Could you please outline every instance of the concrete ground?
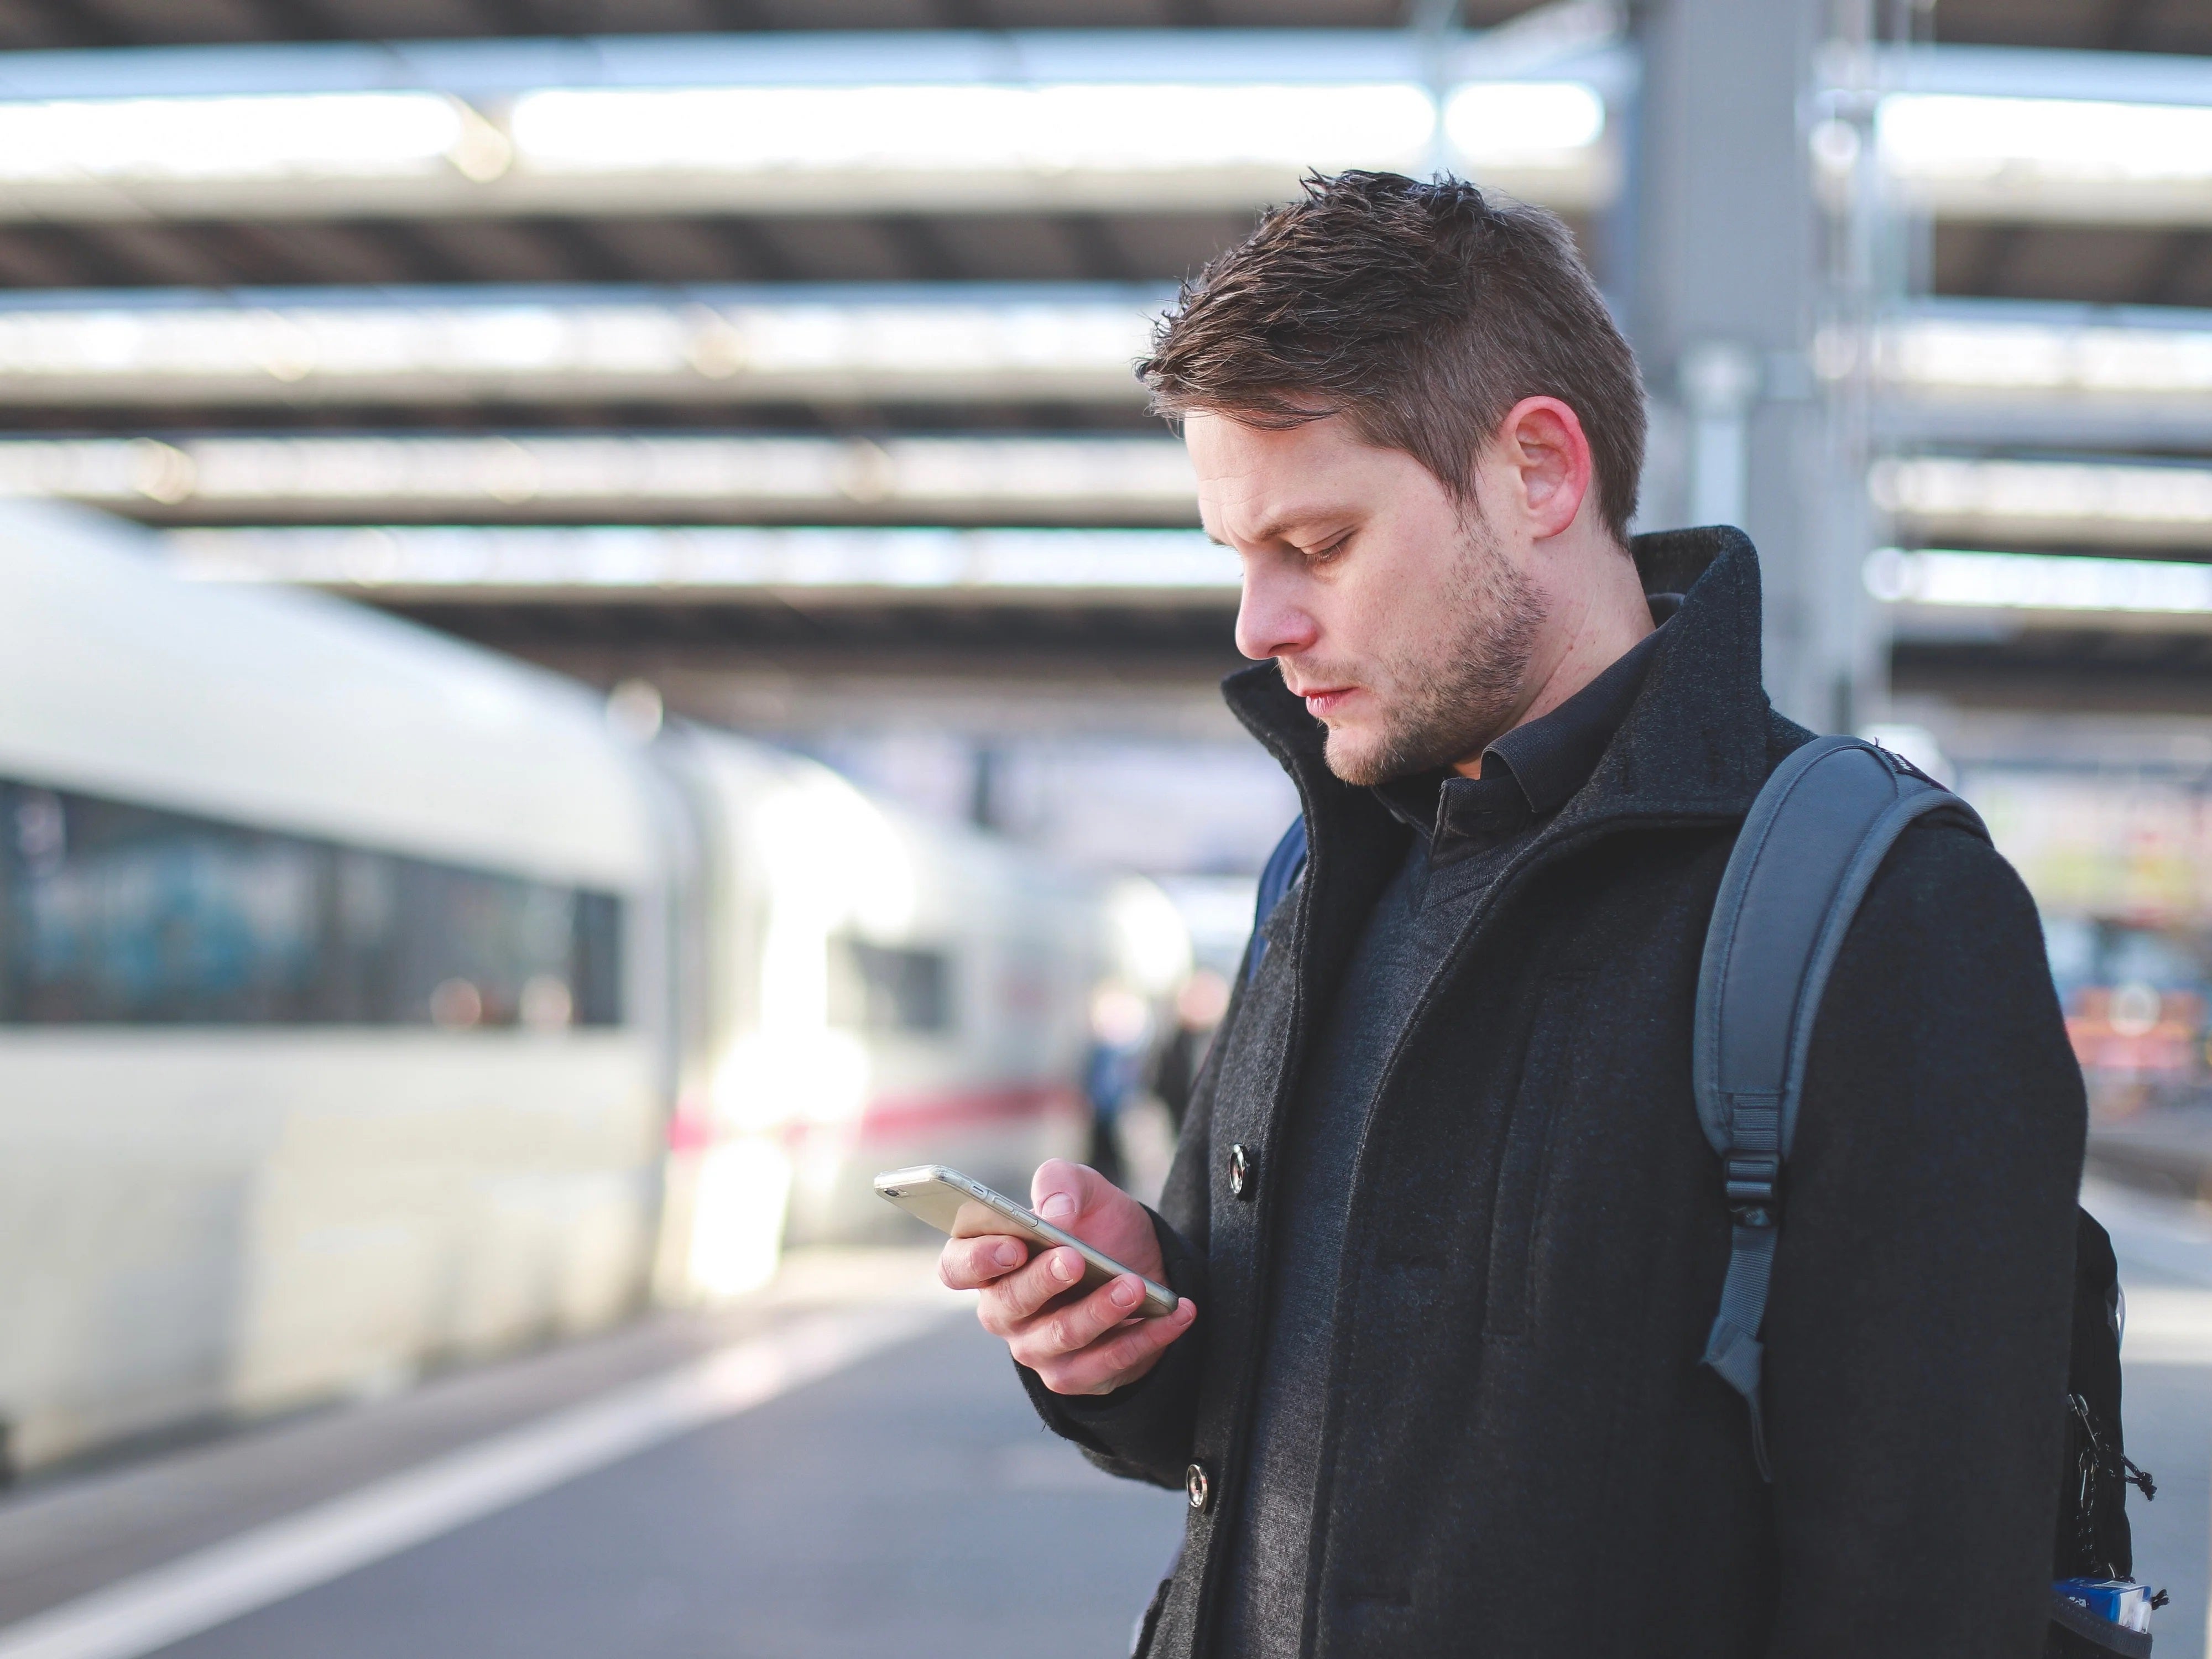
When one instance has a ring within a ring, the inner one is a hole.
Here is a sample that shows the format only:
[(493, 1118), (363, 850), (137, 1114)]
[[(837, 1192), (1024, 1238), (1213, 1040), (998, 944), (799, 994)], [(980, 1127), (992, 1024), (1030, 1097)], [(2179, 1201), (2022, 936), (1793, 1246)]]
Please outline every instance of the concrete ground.
[[(319, 1414), (118, 1471), (27, 1488), (0, 1504), (0, 1655), (19, 1659), (123, 1659), (140, 1652), (207, 1659), (496, 1659), (507, 1655), (542, 1659), (836, 1659), (845, 1655), (957, 1656), (1024, 1648), (1107, 1659), (1127, 1652), (1131, 1628), (1182, 1530), (1182, 1495), (1109, 1480), (1038, 1427), (1000, 1349), (975, 1326), (963, 1301), (933, 1287), (933, 1251), (821, 1254), (795, 1261), (771, 1293), (714, 1314), (662, 1318), (614, 1335), (445, 1379), (390, 1401)], [(153, 1587), (156, 1601), (203, 1599), (230, 1540), (252, 1541), (249, 1579), (287, 1550), (286, 1520), (413, 1470), (446, 1467), (508, 1431), (623, 1395), (732, 1345), (758, 1350), (824, 1318), (913, 1331), (889, 1346), (757, 1405), (665, 1438), (349, 1571), (166, 1645), (118, 1638), (98, 1600), (101, 1586)], [(198, 1582), (164, 1586), (165, 1562), (204, 1565)]]
[(603, 1469), (393, 1558), (162, 1650), (174, 1659), (848, 1659), (885, 1655), (968, 1659), (982, 1651), (1117, 1656), (1181, 1527), (1181, 1495), (1112, 1481), (1039, 1431), (1000, 1355), (972, 1323), (951, 1320), (922, 1338), (767, 1406)]
[[(927, 1253), (879, 1252), (797, 1260), (771, 1292), (714, 1314), (661, 1317), (609, 1337), (438, 1381), (395, 1400), (310, 1417), (119, 1470), (27, 1488), (0, 1504), (0, 1659), (833, 1659), (890, 1653), (914, 1659), (1033, 1650), (1109, 1659), (1127, 1650), (1131, 1626), (1181, 1532), (1182, 1495), (1109, 1480), (1037, 1428), (1000, 1352), (929, 1279)], [(2093, 1185), (2087, 1201), (2114, 1231), (2130, 1297), (2127, 1421), (2130, 1451), (2159, 1477), (2157, 1501), (2133, 1504), (2140, 1576), (2172, 1592), (2156, 1629), (2160, 1659), (2204, 1659), (2212, 1541), (2212, 1220), (2197, 1207)], [(700, 1376), (701, 1357), (743, 1349), (753, 1369), (664, 1398), (658, 1378)], [(787, 1359), (823, 1322), (889, 1345), (823, 1350), (794, 1370)]]
[(2136, 1577), (2169, 1591), (2172, 1603), (2156, 1615), (2154, 1627), (2157, 1659), (2207, 1659), (2212, 1573), (2212, 1216), (2203, 1207), (2092, 1181), (2085, 1188), (2084, 1203), (2113, 1236), (2129, 1310), (2124, 1356), (2124, 1419), (2128, 1453), (2157, 1479), (2157, 1498), (2148, 1504), (2131, 1496), (2128, 1510), (2136, 1544)]

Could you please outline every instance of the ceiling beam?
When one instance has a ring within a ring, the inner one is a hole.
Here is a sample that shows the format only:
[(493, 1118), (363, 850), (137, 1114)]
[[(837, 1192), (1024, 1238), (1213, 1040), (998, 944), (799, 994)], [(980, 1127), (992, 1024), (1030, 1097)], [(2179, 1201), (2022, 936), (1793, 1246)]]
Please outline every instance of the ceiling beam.
[(902, 280), (926, 281), (957, 281), (971, 276), (928, 220), (911, 215), (878, 216), (869, 222), (872, 229), (895, 252), (904, 269), (899, 273)]
[(54, 46), (64, 49), (75, 47), (112, 48), (133, 46), (142, 43), (139, 36), (124, 25), (95, 0), (15, 0), (16, 9), (30, 15), (52, 35)]

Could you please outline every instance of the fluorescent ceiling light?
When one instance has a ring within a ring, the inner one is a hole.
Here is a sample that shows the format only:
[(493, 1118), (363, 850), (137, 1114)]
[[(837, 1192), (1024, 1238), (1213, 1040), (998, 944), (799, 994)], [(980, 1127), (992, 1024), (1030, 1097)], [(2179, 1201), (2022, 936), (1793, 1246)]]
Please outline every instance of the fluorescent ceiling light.
[[(550, 89), (517, 99), (507, 122), (520, 169), (542, 174), (885, 171), (889, 173), (1170, 173), (1255, 167), (1277, 171), (1417, 166), (1429, 155), (1437, 121), (1431, 94), (1418, 83), (1328, 82), (1305, 84), (1085, 84)], [(1448, 95), (1443, 125), (1457, 157), (1466, 164), (1560, 164), (1603, 136), (1606, 106), (1595, 89), (1581, 82), (1508, 82), (1461, 85)]]
[[(256, 218), (369, 214), (798, 212), (1001, 206), (1249, 208), (1293, 192), (1304, 172), (1364, 167), (1419, 171), (1436, 158), (1438, 112), (1433, 92), (1418, 81), (1342, 79), (1316, 57), (1311, 82), (994, 82), (544, 87), (474, 104), (440, 91), (0, 101), (0, 218), (228, 214)], [(1505, 81), (1463, 83), (1449, 94), (1443, 119), (1450, 162), (1479, 179), (1565, 209), (1595, 207), (1615, 189), (1601, 95), (1582, 82)]]
[(469, 176), (491, 176), (505, 144), (469, 106), (441, 93), (390, 92), (0, 103), (0, 183), (94, 181), (134, 183), (188, 180), (332, 180), (443, 173), (457, 165)]
[(1907, 179), (1991, 179), (2010, 171), (2030, 171), (2046, 178), (2106, 182), (2142, 179), (2212, 178), (2212, 106), (2135, 104), (2091, 100), (1899, 94), (1883, 100), (1877, 118), (1877, 138), (1888, 168)]
[(1444, 131), (1456, 155), (1478, 173), (1486, 162), (1502, 165), (1528, 164), (1564, 156), (1596, 144), (1606, 129), (1606, 106), (1595, 88), (1579, 82), (1510, 82), (1472, 84), (1455, 88), (1447, 96), (1443, 113)]
[[(1047, 284), (940, 285), (926, 288), (616, 289), (410, 289), (368, 297), (287, 289), (224, 303), (171, 295), (0, 303), (0, 404), (464, 402), (637, 397), (659, 401), (1075, 399), (1135, 404), (1144, 395), (1131, 370), (1149, 349), (1152, 319), (1170, 297), (1164, 289)], [(1875, 332), (1872, 363), (1893, 400), (2011, 415), (2036, 407), (2094, 418), (2139, 409), (2193, 418), (2212, 404), (2212, 326), (2037, 318), (1996, 307), (1986, 315), (1954, 308), (1886, 325)], [(1815, 341), (1814, 364), (1829, 379), (1852, 373), (1862, 337), (1831, 329)]]
[(507, 123), (520, 167), (541, 173), (888, 170), (898, 172), (1157, 172), (1247, 166), (1328, 168), (1413, 162), (1424, 154), (1435, 131), (1435, 105), (1417, 84), (989, 86), (986, 85), (549, 89), (517, 99)]
[[(1426, 166), (1440, 130), (1451, 161), (1479, 179), (1565, 209), (1594, 209), (1618, 190), (1603, 100), (1634, 78), (1612, 8), (1593, 7), (1549, 44), (1514, 26), (1463, 37), (1447, 51), (1442, 126), (1416, 45), (1406, 31), (1044, 31), (985, 36), (934, 31), (920, 41), (884, 34), (484, 42), (29, 55), (10, 79), (25, 94), (0, 105), (0, 218), (770, 211), (798, 213), (1016, 206), (1244, 208), (1281, 196), (1305, 166)], [(2134, 55), (1917, 47), (1856, 80), (1896, 86), (1876, 113), (1877, 151), (1911, 201), (1944, 215), (2212, 223), (2212, 112), (2186, 64)]]
[(1986, 535), (2094, 536), (2128, 542), (2191, 543), (2212, 536), (2212, 467), (2051, 461), (1996, 461), (1924, 457), (1879, 462), (1869, 473), (1870, 491), (1880, 507), (1903, 519), (1954, 530), (1970, 526)]
[(451, 298), (450, 302), (314, 301), (290, 294), (270, 303), (0, 307), (0, 403), (237, 402), (517, 399), (623, 395), (714, 401), (805, 398), (1066, 397), (1134, 402), (1142, 397), (1131, 367), (1147, 350), (1153, 295), (1132, 289), (1120, 298), (1062, 297), (1048, 289), (979, 290), (908, 297), (746, 298), (702, 289), (695, 300), (629, 296)]
[(149, 438), (0, 441), (0, 495), (64, 497), (101, 505), (303, 515), (354, 510), (456, 512), (481, 518), (526, 511), (635, 512), (653, 508), (694, 514), (934, 512), (1034, 520), (1103, 515), (1185, 520), (1195, 516), (1194, 481), (1183, 446), (1167, 437), (957, 436), (865, 440), (767, 436), (521, 434), (514, 436), (219, 436), (161, 441)]
[[(1875, 333), (1873, 365), (1880, 380), (1908, 394), (1979, 396), (2043, 392), (2090, 400), (2153, 398), (2201, 399), (2212, 393), (2212, 328), (2027, 319), (2001, 314), (1976, 318), (1954, 312), (1882, 325)], [(1852, 372), (1860, 359), (1859, 336), (1829, 329), (1814, 342), (1814, 363), (1824, 378), (1838, 379)]]
[(1876, 118), (1876, 140), (1885, 169), (1920, 206), (1943, 215), (2203, 222), (2212, 216), (2212, 106), (2067, 99), (1902, 93), (1883, 99)]
[[(0, 404), (480, 402), (635, 397), (662, 402), (1068, 399), (1136, 404), (1144, 396), (1132, 368), (1148, 352), (1152, 318), (1171, 298), (1165, 290), (1079, 285), (936, 285), (924, 288), (393, 290), (373, 297), (293, 289), (223, 301), (172, 295), (0, 302)], [(1883, 325), (1875, 332), (1872, 362), (1893, 402), (2013, 417), (2035, 408), (2091, 420), (2134, 411), (2195, 420), (2212, 404), (2212, 326), (2028, 317), (1996, 307), (1983, 315), (1956, 307)], [(1814, 365), (1830, 379), (1851, 374), (1863, 336), (1831, 329), (1815, 340)]]
[(1874, 598), (1885, 603), (1952, 608), (2190, 616), (2212, 613), (2212, 564), (1948, 550), (1907, 551), (1888, 547), (1869, 554), (1863, 569), (1865, 586)]
[(196, 580), (297, 583), (395, 597), (413, 591), (453, 595), (472, 590), (530, 591), (602, 599), (799, 595), (887, 600), (1097, 593), (1232, 601), (1241, 583), (1237, 559), (1197, 532), (1176, 530), (679, 529), (619, 526), (569, 529), (382, 527), (358, 530), (198, 530), (169, 532), (167, 540), (178, 570)]

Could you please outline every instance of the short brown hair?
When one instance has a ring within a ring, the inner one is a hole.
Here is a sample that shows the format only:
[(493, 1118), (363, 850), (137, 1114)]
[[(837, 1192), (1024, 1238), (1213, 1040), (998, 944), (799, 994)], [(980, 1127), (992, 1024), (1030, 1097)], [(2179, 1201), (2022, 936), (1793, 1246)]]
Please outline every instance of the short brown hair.
[(1266, 213), (1251, 237), (1206, 265), (1155, 329), (1152, 356), (1137, 367), (1157, 412), (1171, 417), (1205, 410), (1261, 427), (1284, 428), (1341, 413), (1369, 443), (1411, 453), (1457, 495), (1471, 490), (1473, 461), (1513, 405), (1528, 396), (1556, 396), (1577, 411), (1593, 450), (1598, 508), (1612, 533), (1624, 541), (1636, 506), (1646, 428), (1642, 386), (1634, 357), (1557, 216), (1449, 179), (1423, 184), (1395, 173), (1355, 171), (1305, 180), (1302, 198)]

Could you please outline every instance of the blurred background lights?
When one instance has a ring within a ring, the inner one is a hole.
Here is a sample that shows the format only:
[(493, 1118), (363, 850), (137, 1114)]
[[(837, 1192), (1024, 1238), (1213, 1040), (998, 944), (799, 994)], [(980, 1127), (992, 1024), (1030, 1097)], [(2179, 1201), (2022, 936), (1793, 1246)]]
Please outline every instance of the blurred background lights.
[(606, 713), (610, 726), (626, 740), (641, 745), (651, 742), (663, 729), (665, 711), (664, 700), (658, 688), (647, 680), (634, 678), (619, 682), (608, 694)]
[(1152, 1024), (1152, 1011), (1143, 995), (1121, 986), (1102, 987), (1093, 996), (1091, 1006), (1091, 1033), (1100, 1043), (1115, 1048), (1126, 1048), (1143, 1041)]
[(2212, 468), (2177, 465), (2128, 465), (2077, 460), (1990, 460), (1935, 457), (1884, 460), (1872, 468), (1869, 483), (1875, 504), (1894, 515), (1930, 526), (1969, 526), (1990, 536), (2032, 528), (2048, 536), (2094, 531), (2127, 542), (2190, 544), (2201, 540), (2212, 523)]
[(2168, 562), (1932, 550), (1910, 552), (1891, 548), (1878, 550), (1868, 556), (1864, 574), (1866, 590), (1879, 601), (1929, 606), (2166, 614), (2212, 613), (2212, 566)]
[(532, 976), (524, 985), (518, 1002), (520, 1022), (526, 1027), (544, 1030), (564, 1029), (572, 1023), (574, 999), (567, 981), (556, 975), (541, 974)]
[(771, 1139), (745, 1134), (710, 1147), (702, 1157), (692, 1197), (697, 1215), (688, 1243), (687, 1275), (700, 1292), (710, 1297), (731, 1297), (762, 1285), (774, 1275), (781, 1257), (781, 1242), (793, 1176), (790, 1155)]
[[(1120, 60), (1149, 78), (1053, 78), (1054, 66), (1091, 68), (1043, 33), (1015, 37), (1016, 73), (939, 80), (877, 38), (816, 37), (799, 52), (708, 52), (692, 65), (693, 83), (668, 84), (668, 67), (615, 53), (595, 64), (597, 85), (560, 85), (556, 66), (525, 48), (416, 62), (417, 75), (452, 84), (412, 90), (21, 100), (0, 107), (0, 133), (14, 143), (0, 170), (0, 215), (113, 217), (143, 208), (228, 206), (245, 184), (275, 187), (256, 206), (276, 214), (533, 213), (587, 198), (604, 211), (636, 214), (756, 200), (802, 213), (930, 204), (1252, 206), (1290, 187), (1306, 167), (1420, 167), (1437, 153), (1438, 96), (1401, 52), (1376, 53), (1367, 38), (1218, 33), (1222, 51), (1194, 56), (1174, 35), (1127, 32), (1139, 45)], [(1614, 186), (1591, 154), (1605, 127), (1604, 94), (1586, 82), (1535, 79), (1448, 84), (1441, 122), (1455, 166), (1510, 169), (1519, 189), (1565, 206), (1593, 205)], [(1523, 45), (1524, 63), (1607, 48), (1585, 23)], [(264, 78), (263, 66), (241, 59), (240, 78)]]
[(397, 587), (781, 588), (822, 591), (889, 589), (974, 595), (996, 589), (1038, 592), (1208, 590), (1233, 596), (1242, 582), (1237, 558), (1197, 532), (1174, 530), (1001, 530), (616, 526), (539, 528), (396, 526), (361, 530), (232, 528), (173, 531), (169, 540), (185, 574), (205, 580)]
[(1992, 177), (2008, 173), (2093, 179), (2147, 178), (2212, 179), (2212, 106), (2166, 106), (2091, 100), (1904, 94), (1881, 100), (1876, 131), (1886, 165), (1900, 178)]
[[(627, 177), (645, 185), (647, 211), (656, 190), (706, 176), (811, 181), (849, 202), (911, 200), (915, 189), (1036, 191), (1111, 199), (1125, 178), (1226, 204), (1271, 185), (1221, 176), (1255, 168), (1273, 178), (1306, 167), (1419, 167), (1439, 125), (1433, 96), (1417, 82), (1330, 78), (1305, 82), (1213, 81), (1000, 85), (906, 83), (543, 87), (476, 103), (442, 91), (336, 91), (255, 95), (83, 98), (0, 102), (0, 185), (40, 187), (45, 210), (70, 210), (67, 187), (302, 182), (372, 186), (362, 210), (527, 210), (559, 182)], [(2212, 105), (1911, 91), (1881, 98), (1875, 128), (1883, 168), (1906, 187), (1948, 209), (2197, 218), (2212, 212), (2198, 195), (2172, 190), (2212, 175)], [(1609, 188), (1588, 157), (1607, 126), (1603, 94), (1585, 81), (1464, 82), (1445, 91), (1441, 127), (1460, 166), (1549, 168), (1562, 200), (1579, 204)], [(1856, 158), (1855, 130), (1832, 121), (1815, 129), (1815, 158), (1832, 172)], [(405, 180), (499, 187), (412, 199), (387, 187)], [(2124, 192), (2100, 209), (2081, 191), (2115, 185)], [(76, 205), (103, 216), (120, 204), (92, 195)]]
[(1454, 88), (1445, 100), (1443, 117), (1444, 131), (1459, 155), (1474, 163), (1507, 161), (1581, 149), (1596, 143), (1607, 126), (1604, 102), (1595, 88), (1583, 83), (1530, 82), (1468, 84)]
[(388, 92), (232, 97), (131, 98), (91, 100), (0, 102), (0, 181), (65, 181), (82, 177), (124, 183), (168, 179), (359, 179), (434, 173), (465, 156), (479, 173), (489, 165), (489, 157), (468, 141), (485, 122), (460, 101), (434, 92)]
[[(918, 395), (965, 400), (1020, 393), (1141, 402), (1132, 365), (1147, 350), (1151, 319), (1170, 296), (1161, 289), (943, 283), (810, 294), (698, 286), (679, 299), (630, 289), (501, 289), (480, 297), (398, 290), (337, 301), (290, 292), (229, 302), (177, 295), (127, 302), (114, 294), (82, 305), (0, 305), (0, 402), (154, 403), (183, 395), (218, 401), (263, 402), (276, 380), (295, 398), (470, 401), (564, 398), (591, 386), (684, 398)], [(1905, 393), (1942, 397), (2019, 392), (2212, 401), (2212, 317), (2011, 307), (2008, 315), (1966, 315), (1954, 307), (1884, 323), (1874, 336), (1874, 363), (1882, 381)], [(1812, 362), (1831, 379), (1850, 374), (1862, 356), (1856, 336), (1832, 327), (1814, 343)]]
[[(1377, 77), (1377, 56), (1316, 33), (1291, 49), (1261, 36), (1195, 64), (1170, 35), (1124, 58), (1160, 70), (1153, 79), (1050, 79), (1069, 59), (1037, 36), (1023, 37), (1010, 80), (939, 79), (872, 41), (817, 37), (806, 51), (756, 59), (726, 47), (699, 55), (696, 84), (665, 84), (668, 66), (615, 56), (595, 66), (600, 79), (635, 75), (645, 84), (546, 85), (553, 64), (524, 52), (417, 64), (422, 88), (20, 99), (0, 105), (0, 215), (122, 216), (165, 203), (228, 203), (224, 185), (276, 187), (259, 207), (277, 213), (542, 213), (582, 189), (599, 211), (646, 213), (709, 204), (712, 189), (757, 191), (787, 210), (989, 202), (1255, 204), (1307, 167), (1421, 167), (1441, 131), (1455, 166), (1506, 169), (1521, 191), (1571, 208), (1600, 205), (1620, 188), (1614, 169), (1599, 155), (1616, 68), (1588, 81), (1543, 77), (1547, 31), (1526, 29), (1520, 55), (1537, 67), (1528, 79), (1448, 81), (1441, 100), (1421, 80)], [(2212, 169), (2212, 106), (2178, 101), (2148, 82), (2138, 97), (2043, 97), (1913, 88), (1881, 97), (1874, 125), (1883, 168), (1923, 204), (1953, 212), (2197, 222), (2212, 210), (2193, 184)], [(1856, 129), (1832, 120), (1815, 127), (1815, 159), (1832, 174), (1856, 157)], [(1548, 47), (1553, 58), (1609, 51), (1604, 30), (1565, 18)], [(1264, 79), (1249, 63), (1292, 72)], [(286, 186), (335, 189), (319, 199)], [(774, 72), (746, 80), (748, 61)]]
[(1887, 326), (1879, 339), (1883, 378), (1906, 389), (2045, 390), (2094, 395), (2123, 394), (2201, 395), (2212, 392), (2212, 326), (2190, 327), (2166, 321), (2135, 327), (2109, 322), (2052, 323), (1934, 316)]
[(539, 172), (726, 172), (1172, 173), (1249, 165), (1293, 170), (1304, 166), (1412, 165), (1433, 133), (1435, 106), (1422, 88), (1405, 85), (1160, 85), (753, 87), (544, 90), (516, 100), (508, 124), (520, 167)]
[(1171, 997), (1193, 968), (1190, 930), (1174, 902), (1158, 884), (1141, 878), (1127, 878), (1115, 883), (1109, 893), (1107, 915), (1114, 939), (1113, 957), (1123, 964), (1131, 981), (1129, 988), (1145, 999), (1159, 1000)]
[(853, 927), (866, 935), (893, 938), (912, 927), (921, 899), (921, 876), (911, 854), (883, 805), (866, 797), (842, 778), (827, 775), (808, 778), (804, 787), (781, 798), (760, 817), (762, 844), (793, 903), (817, 908), (829, 927)]
[(81, 307), (0, 308), (0, 401), (156, 402), (180, 396), (248, 402), (266, 398), (272, 379), (313, 398), (327, 386), (349, 398), (459, 399), (562, 398), (587, 383), (714, 400), (741, 393), (927, 392), (952, 398), (997, 395), (1017, 387), (1142, 398), (1130, 369), (1149, 341), (1149, 314), (1166, 296), (1155, 291), (1068, 293), (953, 288), (950, 293), (857, 293), (824, 301), (699, 289), (683, 300), (633, 291), (498, 292), (488, 298), (390, 295), (337, 302), (296, 294), (230, 303), (165, 296), (154, 303), (119, 303), (118, 295)]
[(1906, 759), (1930, 778), (1949, 788), (1957, 784), (1956, 769), (1941, 748), (1940, 742), (1928, 728), (1911, 723), (1876, 722), (1863, 727), (1857, 735)]

